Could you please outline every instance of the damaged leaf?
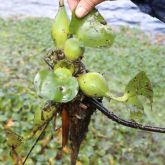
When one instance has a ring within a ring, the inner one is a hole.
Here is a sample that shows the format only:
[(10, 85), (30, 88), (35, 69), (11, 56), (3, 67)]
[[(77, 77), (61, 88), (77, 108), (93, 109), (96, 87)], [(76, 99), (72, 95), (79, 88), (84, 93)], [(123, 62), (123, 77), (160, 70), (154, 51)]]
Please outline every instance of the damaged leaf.
[(146, 72), (142, 71), (136, 75), (133, 79), (129, 81), (128, 85), (126, 87), (125, 92), (125, 94), (126, 92), (129, 97), (136, 96), (140, 95), (145, 97), (148, 98), (151, 104), (153, 103), (153, 91), (151, 83), (149, 79), (145, 73)]
[(129, 82), (125, 89), (125, 94), (127, 97), (128, 98), (126, 102), (130, 110), (130, 118), (133, 119), (137, 119), (143, 116), (144, 110), (143, 104), (141, 102), (138, 97), (139, 96), (143, 96), (149, 99), (152, 108), (153, 98), (153, 91), (151, 83), (149, 79), (145, 73), (146, 72), (142, 71), (139, 73), (131, 80)]
[(82, 18), (77, 18), (74, 12), (72, 13), (72, 17), (70, 25), (70, 33), (71, 33), (77, 36), (78, 39), (83, 42), (84, 45), (90, 47), (110, 47), (113, 43), (114, 39), (114, 35), (112, 30), (106, 23), (104, 19), (96, 9), (93, 10), (93, 11), (89, 13), (86, 17)]

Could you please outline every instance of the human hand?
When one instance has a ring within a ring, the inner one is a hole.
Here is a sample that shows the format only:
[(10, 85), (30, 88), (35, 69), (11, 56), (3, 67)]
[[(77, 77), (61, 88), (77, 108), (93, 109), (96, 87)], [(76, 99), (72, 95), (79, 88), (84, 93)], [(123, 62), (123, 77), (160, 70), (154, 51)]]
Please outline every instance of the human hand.
[(74, 10), (75, 8), (75, 12), (76, 16), (80, 18), (85, 16), (86, 15), (98, 4), (106, 0), (68, 0), (68, 3), (71, 10)]

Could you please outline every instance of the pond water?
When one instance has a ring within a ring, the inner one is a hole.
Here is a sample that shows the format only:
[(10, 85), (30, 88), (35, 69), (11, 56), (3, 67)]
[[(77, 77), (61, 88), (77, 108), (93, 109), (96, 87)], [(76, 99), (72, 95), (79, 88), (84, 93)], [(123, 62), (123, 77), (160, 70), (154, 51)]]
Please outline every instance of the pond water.
[[(165, 24), (155, 18), (153, 18), (139, 11), (139, 10), (133, 3), (128, 0), (120, 0), (116, 1), (109, 1), (105, 2), (100, 5), (98, 5), (98, 8), (109, 24), (114, 25), (125, 25), (131, 27), (140, 27), (143, 31), (148, 32), (162, 33), (165, 34)], [(54, 18), (58, 8), (58, 0), (0, 0), (0, 17), (6, 18), (11, 17), (21, 18), (22, 17), (30, 17), (28, 16), (37, 17), (45, 17)]]

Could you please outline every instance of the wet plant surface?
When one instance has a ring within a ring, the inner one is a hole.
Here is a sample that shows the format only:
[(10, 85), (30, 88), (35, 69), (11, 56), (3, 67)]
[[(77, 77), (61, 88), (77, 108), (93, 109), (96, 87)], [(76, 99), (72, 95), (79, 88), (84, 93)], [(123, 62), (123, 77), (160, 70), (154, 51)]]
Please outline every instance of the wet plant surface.
[[(1, 53), (0, 60), (1, 67), (0, 72), (0, 127), (2, 128), (4, 124), (16, 132), (24, 137), (29, 133), (28, 131), (33, 127), (34, 113), (43, 106), (42, 100), (39, 99), (34, 91), (33, 79), (37, 71), (47, 66), (42, 60), (49, 48), (54, 47), (50, 37), (50, 29), (52, 21), (48, 19), (41, 19), (9, 20), (5, 21), (0, 19), (0, 39), (2, 44), (0, 46)], [(111, 90), (118, 94), (122, 91), (130, 79), (139, 71), (144, 70), (148, 75), (153, 83), (154, 97), (153, 109), (151, 112), (150, 108), (145, 107), (145, 115), (140, 122), (164, 127), (164, 97), (165, 90), (164, 81), (165, 74), (164, 70), (165, 66), (164, 58), (165, 50), (164, 46), (150, 44), (146, 36), (138, 30), (134, 29), (121, 28), (117, 34), (115, 44), (109, 49), (99, 49), (96, 51), (90, 48), (85, 55), (84, 62), (90, 71), (97, 71), (104, 74)], [(129, 164), (135, 162), (134, 164), (165, 164), (165, 159), (164, 155), (165, 149), (165, 135), (134, 130), (121, 126), (112, 122), (104, 117), (100, 112), (96, 112), (92, 117), (87, 136), (81, 147), (79, 158), (79, 163), (84, 164), (106, 164)], [(57, 160), (54, 159), (57, 154), (58, 150), (61, 146), (61, 133), (60, 129), (54, 133), (50, 126), (45, 137), (43, 137), (33, 152), (27, 164), (48, 164), (52, 164), (56, 161), (56, 164), (68, 164), (69, 160), (69, 151), (66, 149), (63, 160)], [(129, 112), (126, 107), (121, 104), (114, 102), (109, 103), (104, 99), (105, 105), (115, 113), (123, 118), (128, 119)], [(4, 164), (10, 164), (9, 149), (6, 143), (6, 138), (5, 133), (1, 131), (0, 136), (1, 147), (0, 152), (1, 155), (0, 160)], [(19, 153), (25, 155), (34, 138), (25, 145), (26, 149)], [(60, 126), (60, 120), (56, 123)], [(55, 137), (52, 139), (52, 134)]]

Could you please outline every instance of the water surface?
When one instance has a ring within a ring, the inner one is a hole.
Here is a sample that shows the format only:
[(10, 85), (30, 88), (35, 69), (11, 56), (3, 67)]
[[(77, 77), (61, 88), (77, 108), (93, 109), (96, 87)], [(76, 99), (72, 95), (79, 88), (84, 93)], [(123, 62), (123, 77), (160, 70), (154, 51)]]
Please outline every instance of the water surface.
[[(109, 24), (114, 25), (125, 25), (131, 27), (138, 27), (144, 31), (148, 32), (161, 33), (165, 34), (165, 24), (160, 21), (159, 20), (141, 12), (140, 11), (133, 3), (128, 0), (121, 0), (123, 1), (117, 0), (119, 1), (109, 1), (105, 2), (100, 5), (98, 5), (98, 8)], [(6, 18), (10, 17), (14, 17), (19, 18), (32, 16), (33, 17), (43, 17), (54, 18), (55, 15), (58, 9), (58, 0), (0, 0), (0, 17)]]

